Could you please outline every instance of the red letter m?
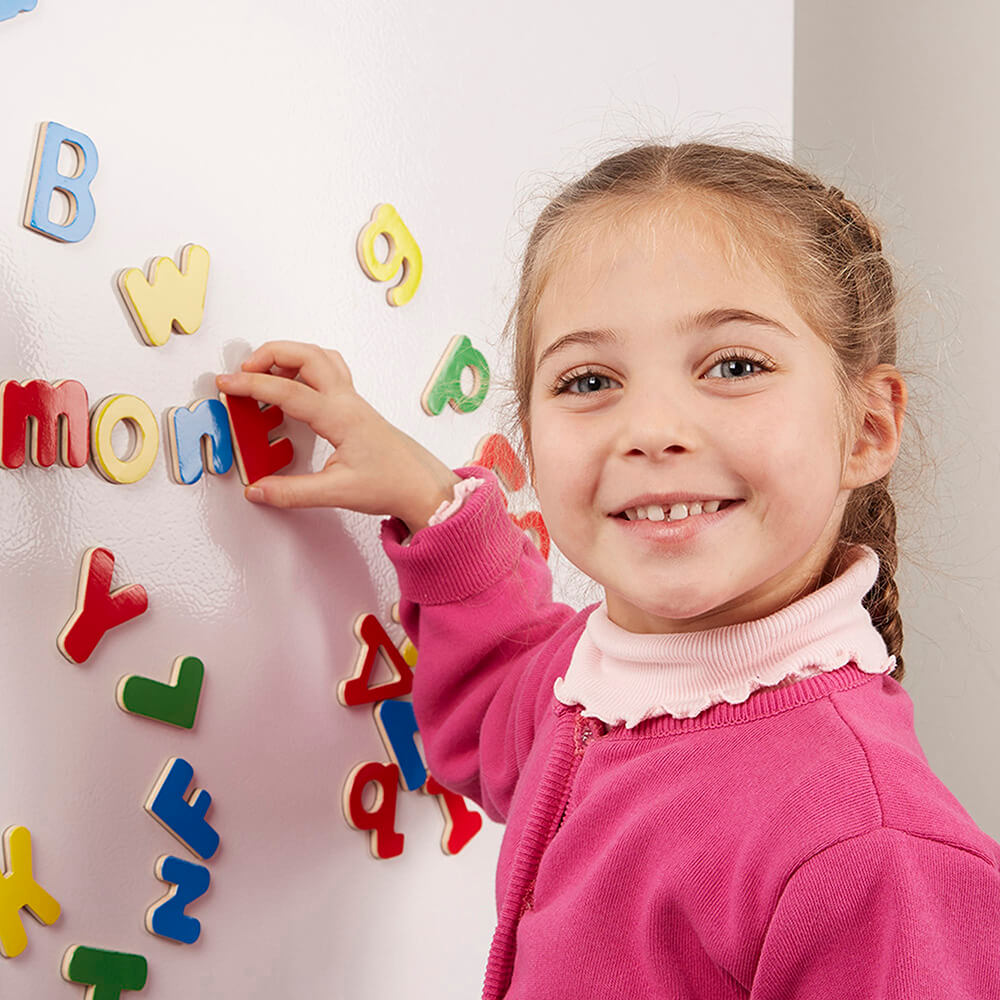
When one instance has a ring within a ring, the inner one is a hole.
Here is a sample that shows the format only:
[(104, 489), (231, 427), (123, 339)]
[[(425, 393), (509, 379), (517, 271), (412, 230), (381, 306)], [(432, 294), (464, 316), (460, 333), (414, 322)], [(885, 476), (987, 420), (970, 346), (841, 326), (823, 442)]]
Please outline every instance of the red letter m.
[(87, 393), (82, 384), (73, 380), (62, 380), (53, 384), (37, 379), (21, 383), (12, 380), (0, 383), (0, 438), (0, 464), (7, 468), (18, 468), (23, 465), (29, 438), (29, 417), (33, 422), (31, 457), (36, 465), (50, 467), (56, 462), (58, 441), (59, 455), (64, 466), (82, 467), (87, 462), (89, 450), (89, 413)]

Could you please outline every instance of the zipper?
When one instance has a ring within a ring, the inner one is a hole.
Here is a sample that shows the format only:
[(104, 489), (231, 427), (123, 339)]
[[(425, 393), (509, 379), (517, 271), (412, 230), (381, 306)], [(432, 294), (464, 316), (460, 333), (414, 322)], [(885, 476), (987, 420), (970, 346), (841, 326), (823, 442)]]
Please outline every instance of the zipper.
[[(586, 748), (607, 729), (596, 719), (583, 720), (577, 708), (572, 730), (572, 757), (567, 760), (569, 720), (565, 717), (573, 710), (561, 705), (556, 713), (560, 717), (553, 747), (541, 779), (542, 790), (545, 794), (564, 783), (564, 795), (557, 826), (541, 827), (542, 816), (538, 814), (538, 799), (533, 805), (512, 862), (509, 891), (500, 907), (499, 918), (490, 949), (482, 995), (485, 1000), (496, 1000), (506, 994), (512, 973), (516, 946), (516, 928), (523, 915), (534, 906), (534, 891), (541, 858), (564, 821), (576, 772)], [(523, 875), (524, 882), (517, 885)]]
[(577, 769), (588, 746), (607, 732), (606, 726), (599, 720), (578, 714), (574, 731), (574, 759), (569, 772), (567, 783), (566, 796), (560, 816), (554, 831), (553, 836), (561, 829), (566, 816)]

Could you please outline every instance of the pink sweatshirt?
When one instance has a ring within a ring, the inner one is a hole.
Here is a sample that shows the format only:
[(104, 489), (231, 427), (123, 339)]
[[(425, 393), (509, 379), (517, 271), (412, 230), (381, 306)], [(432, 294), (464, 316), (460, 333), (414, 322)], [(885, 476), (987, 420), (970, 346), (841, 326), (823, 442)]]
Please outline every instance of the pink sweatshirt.
[(454, 471), (485, 480), (448, 519), (420, 530), (406, 546), (407, 527), (395, 517), (382, 521), (381, 541), (399, 576), (401, 624), (419, 651), (413, 698), (430, 769), (439, 781), (479, 803), (491, 818), (507, 823), (495, 880), (499, 919), (488, 961), (483, 997), (509, 1000), (614, 997), (636, 1000), (816, 1000), (850, 998), (1000, 1000), (1000, 845), (985, 834), (932, 771), (915, 736), (912, 700), (886, 672), (894, 665), (860, 601), (876, 578), (878, 557), (864, 545), (837, 579), (767, 618), (723, 628), (676, 635), (636, 635), (609, 622), (604, 602), (579, 611), (551, 599), (551, 574), (535, 545), (509, 518), (498, 481), (490, 470), (471, 465)]

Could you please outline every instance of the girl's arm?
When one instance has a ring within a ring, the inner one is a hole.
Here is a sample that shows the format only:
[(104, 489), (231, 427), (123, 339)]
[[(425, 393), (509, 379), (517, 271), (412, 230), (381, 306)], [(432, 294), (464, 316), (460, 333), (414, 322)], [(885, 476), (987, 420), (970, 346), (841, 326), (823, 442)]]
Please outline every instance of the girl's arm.
[(400, 586), (400, 621), (419, 653), (414, 675), (414, 705), (430, 771), (442, 783), (479, 803), (493, 820), (505, 820), (520, 768), (531, 747), (538, 719), (552, 704), (552, 665), (572, 650), (581, 615), (568, 605), (551, 601), (552, 578), (547, 564), (527, 534), (511, 522), (495, 473), (479, 466), (454, 469), (461, 478), (475, 477), (484, 480), (444, 522), (423, 528), (404, 547), (405, 526), (397, 520), (383, 521), (382, 544), (397, 572)]
[(780, 897), (767, 932), (750, 993), (751, 1000), (802, 1000), (830, 996), (875, 997), (893, 1000), (977, 1000), (1000, 997), (1000, 848), (992, 859), (952, 844), (884, 827), (830, 846), (805, 862), (791, 876)]
[[(272, 341), (257, 347), (237, 372), (216, 377), (219, 391), (279, 406), (287, 417), (300, 420), (335, 447), (322, 470), (299, 475), (269, 475), (245, 488), (247, 499), (278, 507), (331, 506), (390, 517), (382, 526), (383, 543), (400, 577), (402, 624), (419, 651), (413, 698), (432, 774), (441, 782), (474, 798), (496, 820), (506, 815), (517, 774), (531, 744), (538, 712), (552, 703), (552, 683), (531, 684), (550, 662), (548, 640), (578, 615), (569, 606), (551, 601), (551, 577), (546, 563), (526, 533), (511, 523), (494, 473), (476, 465), (456, 472), (386, 419), (355, 391), (349, 369), (340, 352), (293, 341)], [(428, 526), (427, 522), (466, 472), (486, 479), (445, 522)], [(411, 546), (401, 544), (408, 531), (414, 533)]]

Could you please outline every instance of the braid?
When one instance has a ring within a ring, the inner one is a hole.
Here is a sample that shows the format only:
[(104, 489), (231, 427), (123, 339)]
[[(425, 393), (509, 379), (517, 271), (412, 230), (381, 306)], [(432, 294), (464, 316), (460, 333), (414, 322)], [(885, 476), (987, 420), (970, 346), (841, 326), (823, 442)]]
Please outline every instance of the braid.
[[(888, 475), (862, 489), (856, 490), (844, 520), (842, 537), (869, 545), (879, 556), (879, 573), (875, 584), (863, 601), (890, 654), (896, 656), (896, 664), (890, 675), (900, 682), (905, 673), (901, 650), (903, 639), (902, 619), (898, 609), (899, 593), (895, 578), (898, 561), (895, 505), (888, 487)], [(843, 237), (854, 247), (850, 252), (857, 255), (850, 270), (851, 282), (856, 295), (855, 310), (858, 317), (870, 312), (888, 314), (896, 298), (891, 271), (882, 253), (882, 243), (877, 229), (856, 203), (847, 199), (842, 189), (832, 186), (824, 189), (836, 216), (843, 225)], [(895, 349), (882, 360), (895, 361)]]
[(854, 227), (870, 245), (871, 250), (877, 253), (882, 253), (881, 237), (876, 228), (866, 217), (861, 209), (855, 202), (848, 200), (841, 189), (832, 186), (827, 191), (828, 196), (832, 199), (834, 210), (843, 222), (849, 227)]
[(887, 476), (866, 487), (856, 490), (845, 514), (842, 537), (848, 541), (857, 541), (869, 545), (879, 556), (879, 572), (875, 584), (863, 599), (862, 604), (868, 611), (874, 626), (880, 633), (886, 645), (888, 653), (896, 657), (896, 664), (890, 675), (900, 682), (904, 675), (904, 666), (901, 650), (903, 639), (902, 619), (899, 610), (899, 593), (895, 578), (898, 563), (895, 506), (888, 488)]

